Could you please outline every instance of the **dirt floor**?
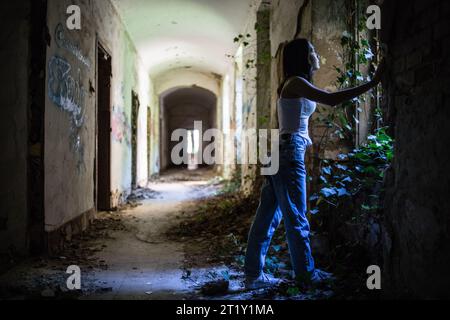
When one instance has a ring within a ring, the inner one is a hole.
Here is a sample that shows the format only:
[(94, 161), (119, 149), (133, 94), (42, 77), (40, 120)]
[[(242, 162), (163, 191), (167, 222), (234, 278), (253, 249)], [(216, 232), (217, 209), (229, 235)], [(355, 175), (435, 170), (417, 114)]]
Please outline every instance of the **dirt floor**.
[[(88, 232), (74, 239), (61, 256), (54, 258), (45, 257), (33, 258), (16, 265), (0, 277), (0, 299), (112, 299), (117, 300), (126, 299), (147, 300), (169, 299), (287, 299), (279, 290), (247, 292), (243, 289), (243, 278), (241, 265), (236, 260), (235, 253), (243, 250), (233, 233), (223, 236), (216, 228), (221, 228), (220, 221), (211, 221), (211, 225), (205, 224), (205, 230), (194, 230), (194, 236), (187, 231), (185, 237), (180, 232), (180, 227), (193, 227), (192, 221), (197, 221), (199, 212), (208, 202), (224, 203), (224, 199), (220, 198), (224, 185), (212, 170), (201, 169), (197, 171), (169, 171), (148, 185), (146, 189), (139, 189), (132, 195), (130, 205), (116, 212), (101, 212)], [(68, 291), (66, 284), (69, 275), (65, 272), (70, 265), (79, 265), (82, 273), (82, 288), (78, 291)], [(306, 293), (296, 292), (289, 294), (289, 299), (318, 299), (331, 297), (333, 293), (329, 290), (317, 290)], [(245, 221), (236, 226), (241, 235), (246, 233), (254, 212), (246, 212), (243, 216)], [(224, 252), (216, 252), (218, 243)]]

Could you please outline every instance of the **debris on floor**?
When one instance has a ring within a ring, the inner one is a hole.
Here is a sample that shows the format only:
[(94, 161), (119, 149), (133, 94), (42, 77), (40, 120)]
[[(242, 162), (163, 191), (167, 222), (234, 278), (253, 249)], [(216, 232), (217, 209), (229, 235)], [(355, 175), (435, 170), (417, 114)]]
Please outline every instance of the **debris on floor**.
[(229, 285), (230, 285), (229, 281), (223, 280), (220, 280), (216, 281), (208, 282), (201, 287), (201, 293), (207, 296), (223, 295), (228, 293)]
[[(95, 254), (105, 249), (102, 240), (112, 238), (111, 233), (115, 231), (123, 231), (127, 230), (119, 213), (99, 212), (88, 230), (79, 235), (73, 236), (72, 239), (58, 256), (45, 256), (29, 259), (21, 262), (15, 268), (5, 272), (0, 280), (0, 300), (28, 299), (45, 300), (67, 300), (78, 299), (96, 292), (110, 292), (113, 288), (105, 288), (96, 284), (94, 280), (94, 273), (109, 269), (106, 261), (95, 258)], [(69, 265), (77, 265), (83, 270), (88, 270), (83, 273), (83, 290), (67, 290), (66, 282), (68, 276), (66, 272)]]
[(136, 202), (153, 199), (160, 199), (162, 195), (158, 192), (152, 189), (148, 188), (138, 188), (133, 190), (131, 194), (126, 199), (130, 202)]
[[(257, 199), (251, 198), (243, 198), (236, 194), (223, 194), (212, 198), (204, 199), (199, 200), (193, 211), (189, 212), (185, 212), (185, 216), (179, 224), (168, 231), (167, 236), (174, 241), (181, 241), (185, 243), (186, 250), (190, 252), (190, 261), (194, 266), (196, 261), (221, 262), (233, 260), (233, 256), (242, 252), (243, 248), (241, 244), (246, 242), (247, 235), (258, 203)], [(199, 251), (192, 252), (191, 248), (197, 248)]]

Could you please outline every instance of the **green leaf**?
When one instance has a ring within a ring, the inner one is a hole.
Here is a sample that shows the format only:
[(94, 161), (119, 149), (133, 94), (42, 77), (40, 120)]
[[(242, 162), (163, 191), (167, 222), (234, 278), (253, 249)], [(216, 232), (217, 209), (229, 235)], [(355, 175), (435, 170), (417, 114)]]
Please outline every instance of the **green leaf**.
[(333, 196), (337, 194), (336, 190), (335, 190), (332, 188), (324, 188), (320, 190), (321, 194), (327, 198)]
[(351, 183), (353, 181), (351, 177), (348, 176), (342, 180), (342, 182), (346, 182)]
[(378, 172), (377, 168), (373, 167), (374, 166), (370, 166), (365, 168), (364, 168), (363, 172), (367, 174), (373, 175), (377, 175), (378, 173)]
[(338, 190), (337, 188), (338, 196), (339, 197), (348, 196), (352, 195), (346, 190), (348, 189), (343, 188), (339, 188)]
[(300, 292), (299, 288), (295, 287), (292, 287), (287, 290), (287, 294), (290, 296), (295, 296), (300, 294)]
[(279, 245), (273, 245), (272, 247), (275, 252), (279, 252), (281, 250), (281, 246)]
[(221, 274), (224, 280), (226, 281), (230, 281), (230, 275), (228, 271), (222, 271)]

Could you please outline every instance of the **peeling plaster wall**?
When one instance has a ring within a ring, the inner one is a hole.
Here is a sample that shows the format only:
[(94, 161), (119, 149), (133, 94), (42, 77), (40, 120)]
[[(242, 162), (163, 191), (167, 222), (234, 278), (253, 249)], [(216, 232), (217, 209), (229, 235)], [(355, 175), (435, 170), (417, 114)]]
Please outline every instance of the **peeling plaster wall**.
[(222, 172), (225, 179), (232, 179), (235, 168), (234, 162), (235, 160), (235, 140), (233, 135), (231, 135), (231, 131), (234, 127), (232, 114), (235, 104), (235, 95), (234, 66), (228, 70), (221, 83), (221, 92), (218, 110), (218, 114), (221, 118), (216, 122), (221, 126), (217, 129), (224, 133), (223, 148), (223, 166), (218, 169)]
[(0, 166), (2, 181), (2, 186), (0, 190), (0, 254), (12, 253), (27, 254), (27, 248), (26, 233), (28, 220), (27, 213), (27, 170), (28, 138), (27, 121), (28, 93), (29, 40), (30, 24), (29, 17), (31, 5), (29, 1), (3, 1), (0, 5), (0, 19), (2, 23), (0, 30), (0, 37), (3, 41), (0, 47), (0, 57), (3, 62), (0, 75), (1, 88), (0, 93), (0, 99), (4, 113), (1, 119), (2, 136), (1, 143), (2, 156), (0, 160)]
[[(49, 0), (48, 25), (52, 39), (47, 55), (47, 80), (48, 85), (46, 99), (45, 138), (47, 142), (45, 150), (45, 195), (46, 231), (52, 231), (82, 214), (94, 209), (94, 180), (96, 109), (96, 37), (112, 56), (111, 115), (112, 136), (111, 143), (111, 185), (113, 197), (113, 206), (117, 206), (124, 199), (131, 187), (131, 146), (129, 142), (131, 138), (131, 91), (138, 92), (141, 107), (138, 120), (138, 145), (137, 182), (143, 186), (151, 173), (157, 171), (157, 165), (153, 162), (153, 168), (147, 169), (147, 106), (153, 108), (154, 126), (159, 118), (152, 89), (152, 84), (118, 15), (109, 1), (81, 1)], [(65, 28), (66, 8), (73, 4), (80, 5), (82, 14), (82, 31), (70, 31)], [(74, 99), (64, 100), (66, 87), (70, 88), (69, 96)], [(64, 40), (57, 41), (57, 30), (63, 36)]]
[[(328, 3), (313, 1), (311, 11), (312, 19), (311, 17), (312, 25), (311, 40), (321, 58), (321, 69), (317, 71), (314, 77), (314, 84), (323, 89), (333, 92), (338, 90), (334, 83), (338, 75), (333, 66), (342, 67), (343, 63), (342, 58), (342, 51), (341, 40), (343, 32), (349, 28), (345, 25), (348, 14), (345, 4), (346, 0), (339, 0)], [(314, 142), (318, 143), (322, 137), (326, 129), (326, 125), (318, 119), (321, 111), (322, 115), (332, 112), (332, 107), (318, 104), (319, 111), (314, 114), (311, 120), (311, 137)], [(325, 159), (337, 159), (337, 155), (346, 151), (338, 137), (333, 136), (326, 149), (319, 156)]]
[[(303, 6), (306, 0), (293, 1), (285, 0), (271, 0), (272, 7), (271, 18), (271, 52), (273, 57), (275, 57), (280, 48), (280, 45), (285, 42), (294, 39), (297, 27), (297, 19), (300, 8)], [(304, 28), (304, 32), (302, 33), (302, 37), (310, 37), (310, 14), (305, 14), (303, 20), (304, 25), (308, 26), (308, 28)]]
[[(138, 94), (140, 106), (138, 119), (137, 172), (136, 180), (141, 187), (147, 183), (149, 177), (159, 172), (159, 165), (157, 159), (159, 152), (157, 136), (159, 131), (159, 110), (152, 82), (141, 59), (137, 53), (135, 46), (113, 6), (107, 1), (93, 1), (94, 22), (96, 20), (99, 39), (111, 53), (113, 62), (112, 69), (112, 118), (113, 131), (112, 144), (112, 178), (113, 206), (118, 205), (127, 195), (131, 186), (131, 144), (127, 142), (131, 140), (131, 116), (132, 90)], [(150, 168), (146, 168), (148, 163), (147, 152), (148, 145), (147, 140), (147, 114), (149, 106), (151, 111), (151, 126), (150, 131), (154, 134), (151, 138), (151, 151), (157, 154), (150, 157)], [(114, 131), (125, 137), (122, 141), (115, 139)], [(120, 121), (113, 121), (117, 115)], [(114, 127), (114, 123), (118, 123), (118, 127)], [(105, 12), (110, 12), (106, 16)]]
[[(253, 130), (257, 130), (257, 66), (255, 62), (257, 61), (257, 32), (256, 28), (257, 18), (257, 13), (261, 4), (262, 0), (254, 0), (251, 5), (251, 11), (248, 17), (246, 26), (242, 33), (246, 38), (250, 45), (243, 46), (242, 56), (243, 90), (242, 99), (243, 97), (242, 112), (242, 127), (243, 133)], [(242, 170), (241, 175), (242, 179), (241, 184), (241, 190), (246, 194), (251, 193), (254, 189), (253, 185), (257, 172), (257, 164), (249, 164), (250, 160), (244, 159), (251, 159), (254, 155), (256, 145), (251, 148), (249, 144), (254, 143), (250, 138), (245, 143), (245, 135), (238, 137), (240, 147), (240, 157), (246, 163), (241, 166)]]
[[(273, 128), (279, 128), (277, 113), (277, 101), (278, 97), (277, 90), (283, 78), (282, 57), (282, 51), (284, 43), (294, 39), (297, 27), (297, 19), (300, 8), (304, 5), (305, 1), (296, 1), (278, 0), (276, 1), (272, 1), (270, 34), (271, 42), (271, 50), (272, 60), (271, 77), (272, 81), (271, 86), (271, 113), (270, 126)], [(310, 14), (305, 14), (301, 21), (310, 20)], [(307, 35), (302, 34), (303, 37), (308, 37), (311, 26), (308, 23), (307, 27), (308, 33)]]
[[(296, 37), (308, 39), (312, 42), (321, 58), (321, 69), (315, 73), (314, 84), (326, 90), (333, 91), (337, 89), (333, 84), (338, 75), (332, 66), (342, 66), (342, 49), (340, 43), (342, 34), (346, 29), (345, 20), (348, 15), (345, 6), (345, 0), (340, 0), (327, 2), (321, 1), (294, 1), (280, 0), (272, 3), (271, 31), (272, 53), (273, 57), (272, 68), (272, 102), (271, 121), (272, 127), (278, 127), (278, 121), (276, 112), (277, 90), (283, 78), (282, 51), (284, 43), (292, 40)], [(321, 137), (325, 128), (321, 123), (317, 121), (318, 112), (311, 117), (310, 134), (313, 141), (317, 142)], [(326, 158), (334, 158), (340, 151), (328, 149), (320, 156)], [(330, 112), (330, 107), (318, 105), (321, 112)], [(296, 35), (298, 20), (300, 32)], [(298, 14), (303, 10), (300, 20)]]
[[(279, 129), (277, 111), (277, 101), (278, 97), (277, 90), (283, 79), (283, 68), (282, 51), (285, 43), (297, 38), (306, 38), (312, 42), (321, 58), (321, 68), (314, 76), (314, 84), (326, 90), (335, 91), (336, 87), (333, 84), (337, 76), (333, 66), (342, 66), (342, 49), (340, 44), (342, 33), (346, 28), (344, 19), (348, 16), (345, 7), (345, 0), (329, 1), (315, 1), (311, 0), (297, 1), (280, 0), (272, 2), (271, 23), (271, 35), (272, 69), (270, 127)], [(308, 151), (306, 155), (306, 164), (310, 177), (319, 176), (314, 173), (318, 166), (318, 144), (326, 127), (318, 119), (319, 113), (316, 112), (310, 119), (310, 135), (314, 144)], [(336, 140), (321, 151), (319, 158), (333, 159), (346, 148)], [(318, 110), (324, 114), (331, 111), (330, 107), (318, 105)], [(307, 185), (310, 193), (314, 190), (315, 181)]]

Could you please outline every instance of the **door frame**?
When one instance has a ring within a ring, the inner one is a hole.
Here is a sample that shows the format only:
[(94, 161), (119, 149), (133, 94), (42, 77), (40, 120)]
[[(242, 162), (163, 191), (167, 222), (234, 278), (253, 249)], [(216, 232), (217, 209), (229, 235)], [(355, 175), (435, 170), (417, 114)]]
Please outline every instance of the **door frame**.
[[(111, 123), (112, 107), (111, 100), (112, 64), (113, 62), (111, 52), (104, 44), (104, 42), (100, 40), (97, 34), (95, 52), (96, 70), (96, 97), (95, 106), (96, 110), (95, 115), (95, 139), (94, 182), (94, 198), (95, 208), (97, 211), (102, 210), (112, 210), (111, 175), (112, 172), (111, 167)], [(109, 58), (111, 67), (110, 81), (109, 120), (109, 135), (107, 151), (108, 150), (107, 158), (108, 168), (104, 169), (107, 173), (106, 183), (108, 187), (106, 189), (108, 194), (104, 196), (109, 198), (109, 201), (105, 201), (105, 206), (99, 207), (100, 203), (99, 198), (99, 131), (99, 94), (100, 90), (99, 83), (99, 58), (100, 50), (106, 54)]]
[(132, 152), (131, 161), (131, 189), (134, 190), (138, 185), (138, 154), (139, 149), (138, 145), (139, 135), (139, 116), (141, 105), (140, 98), (139, 100), (139, 95), (136, 91), (132, 90), (131, 97), (132, 101), (131, 102), (131, 154)]

